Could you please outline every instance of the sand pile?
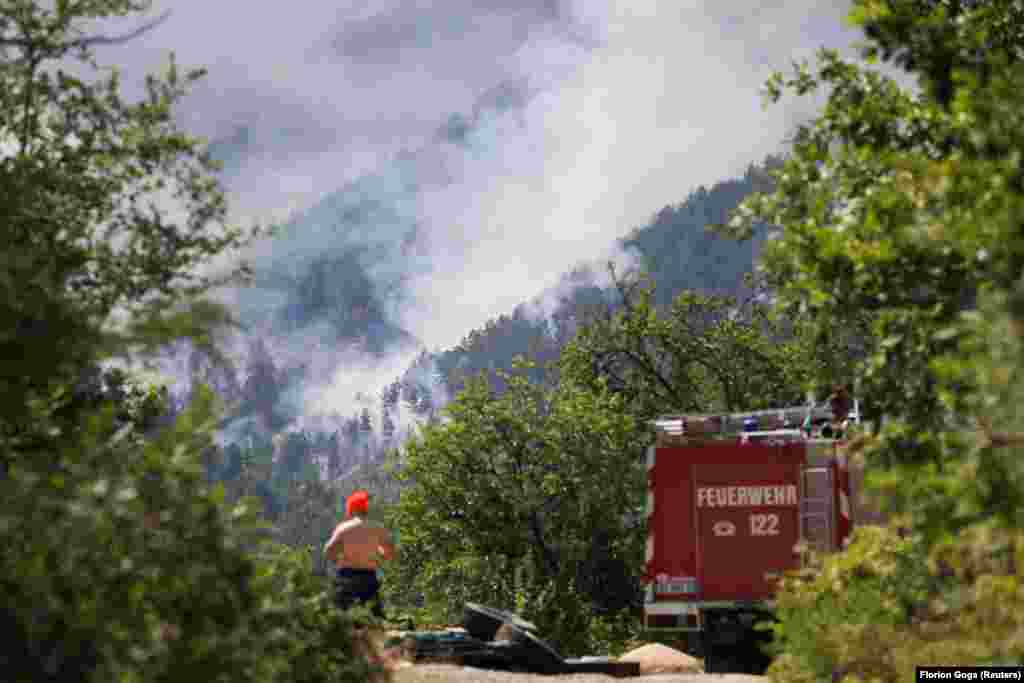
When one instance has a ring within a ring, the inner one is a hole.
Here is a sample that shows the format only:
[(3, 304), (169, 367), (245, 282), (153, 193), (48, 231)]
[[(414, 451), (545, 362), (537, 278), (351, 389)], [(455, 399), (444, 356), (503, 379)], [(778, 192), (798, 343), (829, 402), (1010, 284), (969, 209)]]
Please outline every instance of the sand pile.
[(650, 643), (635, 649), (621, 656), (618, 661), (639, 663), (641, 675), (661, 673), (699, 673), (703, 671), (700, 661), (689, 655), (664, 645), (656, 643)]

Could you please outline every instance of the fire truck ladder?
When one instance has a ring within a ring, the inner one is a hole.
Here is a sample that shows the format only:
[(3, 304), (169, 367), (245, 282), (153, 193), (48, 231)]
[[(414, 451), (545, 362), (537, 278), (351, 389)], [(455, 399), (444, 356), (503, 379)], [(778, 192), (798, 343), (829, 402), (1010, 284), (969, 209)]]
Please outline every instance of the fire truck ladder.
[(809, 546), (819, 551), (827, 551), (832, 549), (834, 534), (834, 485), (832, 468), (828, 467), (813, 466), (802, 468), (802, 495), (800, 505), (800, 538)]

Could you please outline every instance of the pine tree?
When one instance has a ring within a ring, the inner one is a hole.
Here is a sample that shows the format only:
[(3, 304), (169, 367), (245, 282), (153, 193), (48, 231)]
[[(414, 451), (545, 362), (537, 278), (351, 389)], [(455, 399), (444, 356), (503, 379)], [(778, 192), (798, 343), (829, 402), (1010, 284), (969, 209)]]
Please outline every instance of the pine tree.
[(239, 412), (240, 416), (255, 414), (261, 421), (265, 429), (272, 431), (282, 426), (279, 419), (275, 414), (275, 407), (280, 396), (279, 374), (272, 358), (261, 338), (250, 343), (247, 367), (247, 378), (242, 391), (243, 402)]
[(341, 457), (341, 442), (340, 434), (337, 430), (330, 437), (328, 441), (328, 480), (332, 481), (341, 476), (341, 468), (342, 464)]
[(372, 451), (373, 429), (372, 421), (369, 409), (364, 407), (361, 412), (359, 418), (359, 431), (360, 455), (363, 462), (369, 462), (372, 458)]
[(396, 426), (389, 411), (385, 409), (382, 413), (382, 436), (386, 446), (392, 442), (396, 431)]

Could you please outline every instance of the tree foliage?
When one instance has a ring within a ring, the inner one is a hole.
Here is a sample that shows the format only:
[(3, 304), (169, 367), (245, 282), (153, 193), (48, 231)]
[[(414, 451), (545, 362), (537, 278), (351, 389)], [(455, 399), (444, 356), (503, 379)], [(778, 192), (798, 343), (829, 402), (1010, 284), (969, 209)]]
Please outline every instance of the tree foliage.
[[(475, 378), (446, 410), (448, 420), (426, 426), (420, 436), (405, 444), (398, 478), (408, 485), (390, 516), (403, 544), (393, 581), (450, 609), (460, 609), (463, 601), (474, 600), (514, 607), (517, 590), (533, 598), (546, 586), (574, 584), (584, 599), (573, 598), (578, 615), (587, 615), (592, 606), (625, 600), (627, 605), (640, 594), (630, 580), (638, 573), (642, 538), (638, 524), (644, 486), (641, 458), (643, 445), (634, 420), (621, 409), (621, 400), (605, 392), (594, 392), (565, 381), (556, 388), (539, 387), (521, 375), (507, 375), (505, 392), (497, 396), (484, 377)], [(540, 603), (526, 601), (525, 612), (543, 621), (551, 638), (567, 651), (586, 649), (586, 634), (579, 631), (579, 621), (554, 623), (554, 615), (540, 614)], [(601, 574), (582, 571), (594, 563), (593, 552), (604, 537), (605, 569), (613, 566), (625, 580), (608, 594), (591, 580)]]
[[(1008, 614), (1021, 608), (1022, 593), (1013, 558), (1023, 519), (1020, 404), (1020, 297), (1024, 256), (1024, 176), (1021, 159), (1024, 72), (1020, 8), (1017, 3), (890, 0), (859, 0), (851, 15), (868, 37), (862, 51), (869, 64), (854, 64), (825, 49), (814, 66), (800, 64), (791, 77), (778, 74), (767, 83), (769, 99), (827, 89), (827, 102), (817, 118), (799, 129), (791, 154), (775, 173), (776, 190), (745, 201), (729, 225), (741, 236), (757, 220), (780, 226), (780, 236), (765, 247), (765, 272), (785, 311), (806, 311), (817, 330), (843, 329), (853, 316), (867, 315), (871, 325), (864, 360), (855, 367), (858, 392), (876, 428), (857, 444), (866, 460), (875, 492), (920, 543), (892, 552), (912, 554), (935, 580), (914, 607), (890, 625), (848, 625), (837, 612), (803, 642), (789, 638), (794, 651), (775, 673), (787, 680), (819, 680), (829, 667), (859, 680), (898, 680), (909, 675), (909, 663), (928, 651), (942, 662), (955, 655), (958, 664), (1021, 661), (1021, 625)], [(892, 595), (837, 559), (826, 571), (885, 603)], [(918, 79), (919, 89), (906, 90), (871, 65), (880, 59), (907, 70)], [(870, 643), (891, 642), (892, 656), (881, 662)], [(793, 605), (804, 604), (797, 593), (789, 593)]]
[[(752, 217), (766, 218), (783, 227), (782, 236), (766, 247), (766, 271), (784, 306), (809, 308), (818, 326), (841, 326), (853, 313), (872, 312), (872, 352), (859, 369), (860, 391), (875, 416), (888, 416), (872, 457), (889, 463), (938, 468), (966, 457), (965, 445), (948, 432), (953, 420), (978, 414), (979, 387), (971, 373), (956, 371), (985, 362), (984, 333), (977, 314), (977, 301), (1013, 291), (1024, 264), (1018, 228), (1022, 207), (1016, 104), (1022, 72), (1012, 49), (990, 49), (985, 63), (1001, 63), (1002, 69), (952, 69), (944, 76), (957, 87), (948, 102), (928, 93), (909, 93), (879, 72), (842, 61), (835, 52), (823, 51), (817, 73), (803, 66), (792, 79), (775, 78), (768, 89), (774, 93), (784, 84), (802, 93), (828, 84), (832, 92), (820, 117), (800, 131), (792, 156), (778, 173), (778, 191), (747, 201), (733, 221), (739, 229)], [(860, 3), (856, 15), (870, 30), (888, 35), (912, 13), (925, 25), (947, 20), (956, 25), (957, 46), (905, 45), (901, 54), (936, 80), (940, 65), (921, 66), (932, 48), (942, 54), (986, 47), (989, 23), (997, 20), (991, 7), (974, 10), (962, 5), (953, 19), (944, 4)], [(936, 500), (924, 490), (907, 490), (902, 502)], [(997, 505), (993, 497), (982, 507)]]
[(0, 261), (0, 465), (0, 539), (9, 550), (0, 561), (2, 591), (0, 665), (6, 681), (161, 681), (366, 681), (380, 676), (365, 657), (345, 615), (330, 609), (307, 567), (288, 555), (257, 556), (263, 532), (250, 504), (226, 505), (223, 492), (203, 478), (201, 456), (209, 451), (219, 407), (211, 392), (199, 386), (186, 410), (172, 411), (167, 395), (106, 363), (185, 338), (217, 357), (216, 334), (230, 318), (202, 296), (223, 279), (209, 275), (212, 260), (260, 234), (226, 225), (226, 205), (200, 141), (177, 129), (171, 109), (202, 72), (179, 73), (173, 62), (164, 76), (147, 78), (145, 98), (135, 104), (122, 100), (116, 70), (108, 79), (89, 81), (95, 47), (127, 38), (83, 34), (85, 21), (140, 13), (149, 3), (117, 0), (39, 2), (3, 0), (0, 5), (0, 241), (5, 245)]
[(652, 305), (653, 289), (635, 277), (615, 278), (622, 303), (617, 309), (609, 307), (590, 319), (563, 351), (559, 364), (561, 374), (591, 386), (603, 380), (611, 391), (621, 394), (634, 414), (645, 420), (673, 412), (706, 412), (751, 410), (803, 403), (816, 370), (840, 381), (848, 378), (850, 362), (857, 353), (855, 327), (822, 345), (802, 323), (774, 316), (761, 291), (741, 302), (726, 296), (710, 296), (688, 291), (679, 294), (668, 309), (661, 312)]

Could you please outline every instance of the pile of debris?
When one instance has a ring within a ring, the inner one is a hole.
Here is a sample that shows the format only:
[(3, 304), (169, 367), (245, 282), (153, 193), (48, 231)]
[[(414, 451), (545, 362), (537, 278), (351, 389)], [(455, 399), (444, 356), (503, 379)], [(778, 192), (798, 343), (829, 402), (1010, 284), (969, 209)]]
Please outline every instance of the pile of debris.
[[(432, 662), (448, 663), (477, 668), (548, 675), (576, 673), (599, 673), (617, 677), (630, 677), (652, 672), (644, 656), (625, 656), (617, 660), (609, 657), (587, 657), (568, 659), (562, 657), (552, 645), (538, 636), (536, 626), (515, 614), (474, 603), (467, 603), (463, 610), (463, 628), (450, 628), (443, 631), (404, 633), (397, 636), (405, 658), (417, 663)], [(688, 661), (690, 671), (700, 664), (686, 655), (671, 651)]]

